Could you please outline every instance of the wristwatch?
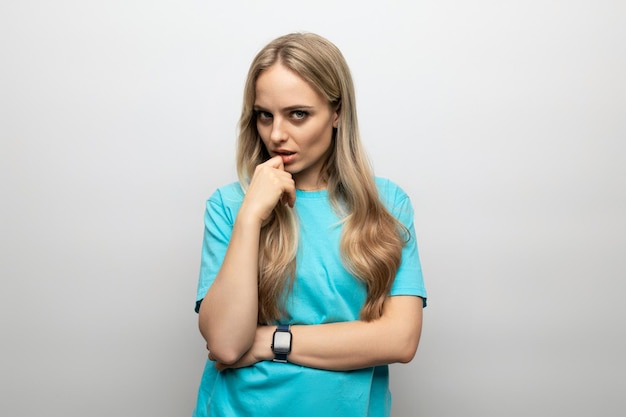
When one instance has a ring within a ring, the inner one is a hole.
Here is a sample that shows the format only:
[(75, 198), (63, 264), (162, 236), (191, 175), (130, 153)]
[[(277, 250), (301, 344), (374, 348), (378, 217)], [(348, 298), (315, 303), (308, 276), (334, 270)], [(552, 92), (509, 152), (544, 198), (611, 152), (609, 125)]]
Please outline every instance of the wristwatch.
[(274, 354), (274, 358), (273, 361), (278, 362), (287, 363), (287, 355), (290, 353), (292, 344), (292, 334), (290, 330), (290, 325), (278, 325), (276, 329), (273, 334), (273, 339), (271, 347)]

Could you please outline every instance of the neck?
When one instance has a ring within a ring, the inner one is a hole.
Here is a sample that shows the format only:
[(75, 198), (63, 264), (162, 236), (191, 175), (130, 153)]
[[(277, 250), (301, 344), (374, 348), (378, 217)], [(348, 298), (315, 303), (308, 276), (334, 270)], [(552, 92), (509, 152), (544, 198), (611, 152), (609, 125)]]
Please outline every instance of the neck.
[(303, 187), (296, 186), (297, 189), (301, 191), (318, 191), (326, 189), (326, 185), (318, 185), (320, 186), (305, 187), (307, 186)]

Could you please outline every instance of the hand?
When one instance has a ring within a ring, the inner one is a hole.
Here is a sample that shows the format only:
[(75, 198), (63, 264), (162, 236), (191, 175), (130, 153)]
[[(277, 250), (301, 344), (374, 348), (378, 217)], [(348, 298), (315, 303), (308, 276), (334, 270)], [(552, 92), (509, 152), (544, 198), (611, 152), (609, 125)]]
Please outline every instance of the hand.
[(279, 201), (292, 207), (294, 206), (296, 197), (295, 184), (291, 174), (284, 170), (284, 165), (280, 156), (276, 156), (257, 166), (254, 173), (244, 199), (240, 213), (248, 213), (253, 216), (261, 222), (265, 221), (270, 215), (273, 209)]

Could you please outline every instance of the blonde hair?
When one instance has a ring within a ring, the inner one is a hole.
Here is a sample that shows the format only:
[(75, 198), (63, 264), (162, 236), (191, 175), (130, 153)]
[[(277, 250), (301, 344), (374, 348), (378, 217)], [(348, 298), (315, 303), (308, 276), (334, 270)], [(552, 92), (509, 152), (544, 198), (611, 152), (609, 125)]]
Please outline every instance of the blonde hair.
[[(386, 209), (379, 198), (372, 170), (361, 144), (357, 120), (354, 88), (350, 72), (344, 57), (336, 46), (319, 35), (308, 33), (293, 33), (278, 38), (271, 42), (258, 53), (251, 64), (244, 90), (243, 107), (239, 123), (239, 133), (237, 149), (237, 171), (242, 188), (246, 191), (256, 166), (267, 160), (269, 155), (259, 136), (254, 109), (256, 82), (261, 72), (278, 62), (295, 72), (325, 98), (339, 114), (339, 122), (334, 134), (330, 154), (322, 170), (322, 180), (326, 182), (330, 200), (343, 219), (340, 249), (344, 265), (349, 272), (366, 284), (367, 297), (360, 314), (361, 319), (369, 321), (380, 317), (384, 300), (388, 294), (401, 261), (401, 254), (407, 231)], [(284, 312), (284, 300), (293, 286), (298, 240), (298, 229), (295, 212), (282, 204), (277, 204), (272, 214), (262, 226), (259, 253), (259, 323), (267, 324), (278, 319)]]

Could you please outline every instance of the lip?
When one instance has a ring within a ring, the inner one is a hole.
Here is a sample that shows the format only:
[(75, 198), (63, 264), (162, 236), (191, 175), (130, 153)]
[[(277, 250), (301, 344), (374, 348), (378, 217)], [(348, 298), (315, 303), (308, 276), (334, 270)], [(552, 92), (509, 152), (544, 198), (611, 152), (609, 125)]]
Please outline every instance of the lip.
[(277, 149), (272, 152), (276, 155), (281, 156), (284, 165), (291, 163), (294, 160), (296, 156), (295, 152), (284, 149)]

